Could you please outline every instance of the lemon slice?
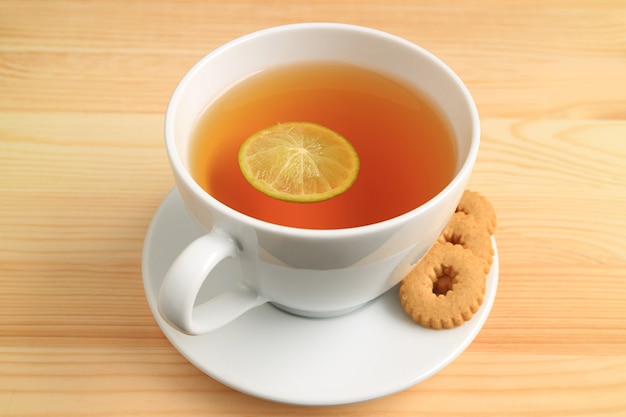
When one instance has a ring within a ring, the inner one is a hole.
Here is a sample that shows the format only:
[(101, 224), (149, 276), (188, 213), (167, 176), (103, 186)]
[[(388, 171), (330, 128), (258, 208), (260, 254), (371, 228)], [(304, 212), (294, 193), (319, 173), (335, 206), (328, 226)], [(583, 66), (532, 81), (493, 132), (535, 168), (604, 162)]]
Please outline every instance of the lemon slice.
[(327, 200), (346, 191), (355, 182), (359, 169), (359, 158), (354, 148), (344, 137), (330, 129), (314, 123), (304, 122), (288, 122), (277, 124), (259, 131), (248, 138), (240, 148), (238, 157), (240, 168), (245, 178), (257, 189), (267, 195), (281, 200), (295, 202), (315, 202)]

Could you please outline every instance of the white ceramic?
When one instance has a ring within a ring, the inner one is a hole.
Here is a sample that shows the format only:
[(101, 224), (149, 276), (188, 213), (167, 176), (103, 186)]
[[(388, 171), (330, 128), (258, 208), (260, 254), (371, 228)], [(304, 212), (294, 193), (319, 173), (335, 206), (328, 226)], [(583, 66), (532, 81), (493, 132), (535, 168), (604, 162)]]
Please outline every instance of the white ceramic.
[[(282, 26), (260, 31), (230, 42), (201, 59), (184, 77), (174, 92), (167, 110), (165, 124), (166, 147), (177, 186), (187, 208), (207, 232), (185, 248), (172, 265), (163, 283), (159, 298), (159, 309), (165, 319), (185, 333), (200, 334), (216, 329), (252, 308), (268, 302), (294, 313), (311, 317), (331, 317), (349, 312), (384, 293), (395, 285), (434, 242), (454, 211), (466, 186), (477, 155), (480, 137), (477, 110), (468, 91), (459, 78), (441, 61), (425, 50), (403, 39), (371, 29), (341, 24), (313, 23)], [(248, 75), (270, 67), (308, 60), (332, 60), (352, 63), (385, 73), (415, 86), (431, 97), (449, 118), (455, 135), (458, 155), (456, 176), (446, 188), (428, 202), (403, 215), (383, 222), (356, 228), (332, 230), (308, 230), (275, 225), (252, 218), (227, 207), (205, 192), (190, 176), (188, 168), (189, 141), (197, 116), (225, 89)], [(217, 279), (212, 271), (226, 258), (236, 258), (241, 269), (238, 285), (201, 304), (196, 302), (198, 291), (206, 279)]]
[[(321, 405), (342, 404), (368, 400), (401, 391), (435, 374), (463, 352), (476, 336), (487, 318), (495, 297), (498, 283), (498, 256), (496, 252), (487, 283), (484, 303), (472, 319), (458, 328), (438, 331), (423, 328), (412, 322), (402, 310), (395, 287), (355, 312), (335, 318), (313, 319), (291, 315), (266, 304), (245, 314), (218, 330), (197, 336), (183, 334), (165, 322), (157, 312), (157, 295), (167, 270), (180, 251), (204, 233), (187, 211), (178, 193), (176, 189), (168, 195), (155, 215), (146, 237), (143, 256), (143, 276), (145, 292), (151, 309), (161, 329), (171, 342), (191, 363), (213, 378), (242, 392), (269, 400), (305, 405)], [(227, 259), (215, 270), (215, 278), (206, 282), (198, 295), (202, 301), (237, 284), (232, 280), (240, 275), (235, 259)], [(426, 391), (415, 395), (428, 395)]]

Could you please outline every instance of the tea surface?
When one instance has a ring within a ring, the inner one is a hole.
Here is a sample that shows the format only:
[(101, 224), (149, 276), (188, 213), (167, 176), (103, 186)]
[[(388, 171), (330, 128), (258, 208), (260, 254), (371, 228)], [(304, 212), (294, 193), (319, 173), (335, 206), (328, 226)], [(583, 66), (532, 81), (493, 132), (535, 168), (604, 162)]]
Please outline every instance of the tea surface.
[[(192, 175), (199, 185), (224, 204), (247, 215), (272, 223), (295, 227), (315, 229), (334, 229), (361, 226), (386, 220), (410, 211), (433, 197), (447, 185), (455, 173), (456, 151), (450, 125), (440, 110), (423, 94), (391, 78), (360, 67), (332, 62), (316, 62), (276, 68), (255, 74), (239, 82), (210, 104), (198, 120), (192, 141), (190, 167)], [(248, 183), (238, 166), (238, 151), (243, 142), (256, 132), (278, 122), (303, 121), (317, 123), (336, 131), (353, 144), (360, 158), (360, 172), (352, 187), (342, 194), (325, 201), (313, 203), (298, 203), (281, 201), (263, 194)]]

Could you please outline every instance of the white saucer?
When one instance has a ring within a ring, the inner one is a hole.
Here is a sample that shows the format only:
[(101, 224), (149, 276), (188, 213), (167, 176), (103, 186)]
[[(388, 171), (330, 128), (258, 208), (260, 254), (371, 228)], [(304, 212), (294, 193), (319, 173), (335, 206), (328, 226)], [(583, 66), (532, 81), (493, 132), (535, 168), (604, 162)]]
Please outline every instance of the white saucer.
[[(291, 315), (266, 304), (254, 309), (222, 328), (202, 336), (190, 336), (180, 333), (166, 323), (156, 311), (156, 299), (161, 282), (170, 264), (182, 249), (202, 232), (184, 206), (175, 188), (167, 196), (155, 214), (145, 240), (143, 256), (143, 281), (148, 302), (161, 329), (174, 346), (195, 366), (213, 378), (241, 392), (273, 401), (305, 405), (329, 405), (359, 402), (399, 392), (435, 374), (452, 361), (473, 341), (487, 318), (495, 297), (499, 268), (497, 251), (487, 281), (486, 295), (483, 305), (470, 321), (455, 329), (438, 331), (423, 328), (413, 323), (402, 311), (395, 288), (353, 313), (333, 319), (310, 319)], [(235, 262), (227, 260), (221, 263), (219, 275), (225, 279), (212, 287), (225, 287), (236, 281), (239, 271)], [(202, 297), (209, 297), (217, 288), (203, 288)]]

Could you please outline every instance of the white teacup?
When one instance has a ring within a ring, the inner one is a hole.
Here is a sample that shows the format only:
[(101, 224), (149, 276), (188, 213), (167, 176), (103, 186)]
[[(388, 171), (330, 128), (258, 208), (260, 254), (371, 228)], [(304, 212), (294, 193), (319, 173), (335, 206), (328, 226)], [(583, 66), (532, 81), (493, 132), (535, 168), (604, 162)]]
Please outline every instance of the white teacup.
[[(375, 30), (356, 26), (327, 23), (309, 23), (282, 26), (259, 31), (230, 42), (201, 59), (183, 78), (173, 94), (166, 113), (165, 128), (166, 147), (178, 189), (189, 211), (207, 230), (207, 234), (192, 242), (174, 261), (163, 282), (158, 301), (160, 313), (171, 325), (188, 334), (202, 334), (224, 325), (250, 309), (267, 302), (294, 314), (320, 318), (336, 316), (353, 311), (394, 287), (437, 239), (454, 211), (466, 186), (478, 152), (480, 137), (478, 113), (469, 92), (458, 77), (441, 61), (425, 50), (403, 39)], [(285, 64), (311, 60), (338, 61), (354, 64), (396, 77), (430, 96), (440, 107), (451, 123), (457, 148), (456, 173), (452, 181), (431, 200), (403, 215), (374, 224), (353, 228), (329, 230), (300, 229), (268, 223), (237, 212), (208, 194), (194, 181), (189, 170), (189, 145), (196, 120), (206, 106), (227, 88), (243, 78), (260, 70)], [(237, 258), (241, 267), (241, 282), (232, 290), (222, 293), (199, 306), (194, 303), (204, 280), (212, 280), (212, 270), (226, 257)]]

